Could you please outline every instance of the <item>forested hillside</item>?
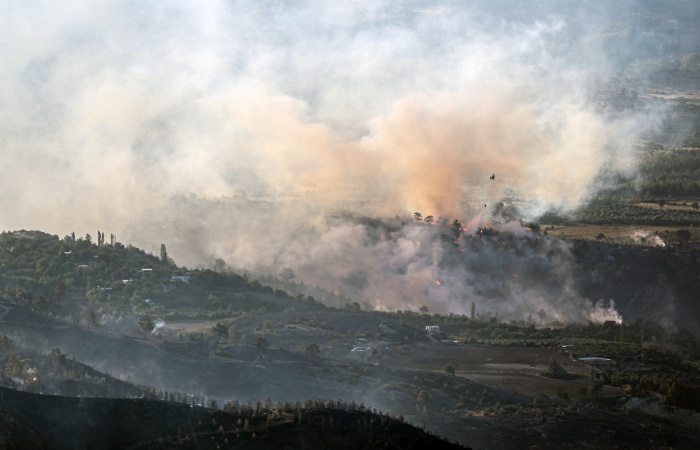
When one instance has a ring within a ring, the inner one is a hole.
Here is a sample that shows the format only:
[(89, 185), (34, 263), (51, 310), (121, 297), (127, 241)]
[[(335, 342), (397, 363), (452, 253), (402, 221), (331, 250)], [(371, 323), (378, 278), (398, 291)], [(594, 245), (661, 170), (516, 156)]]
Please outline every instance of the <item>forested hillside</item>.
[(213, 318), (230, 315), (235, 312), (257, 312), (276, 311), (292, 308), (303, 310), (322, 308), (321, 304), (310, 298), (293, 298), (283, 290), (276, 290), (231, 272), (225, 273), (204, 269), (189, 270), (176, 266), (168, 256), (166, 247), (162, 245), (160, 257), (148, 254), (137, 248), (120, 244), (112, 238), (110, 243), (105, 242), (103, 233), (98, 231), (99, 239), (95, 243), (89, 235), (77, 238), (73, 235), (62, 238), (37, 231), (19, 231), (0, 233), (0, 294), (7, 300), (30, 306), (36, 311), (95, 326), (107, 317), (117, 320), (120, 315), (127, 313), (154, 314), (165, 316), (174, 314)]
[(671, 195), (676, 196), (695, 196), (700, 195), (700, 150), (694, 149), (682, 149), (671, 151), (654, 151), (645, 153), (640, 163), (640, 191), (645, 194), (661, 196)]
[(637, 170), (634, 176), (625, 175), (617, 172), (605, 172), (600, 175), (600, 184), (606, 187), (588, 202), (569, 214), (560, 214), (550, 210), (538, 219), (543, 223), (561, 223), (574, 222), (594, 224), (661, 225), (698, 226), (700, 221), (700, 149), (672, 148), (670, 149), (646, 149), (640, 154)]

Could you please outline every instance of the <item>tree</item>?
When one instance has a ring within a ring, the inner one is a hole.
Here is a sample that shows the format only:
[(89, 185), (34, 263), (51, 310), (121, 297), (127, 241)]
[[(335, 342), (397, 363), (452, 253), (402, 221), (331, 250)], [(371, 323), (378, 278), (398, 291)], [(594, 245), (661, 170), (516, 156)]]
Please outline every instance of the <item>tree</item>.
[(542, 326), (543, 322), (547, 315), (547, 313), (544, 309), (540, 309), (538, 313), (539, 318), (540, 316)]
[(451, 226), (457, 230), (461, 230), (462, 225), (461, 224), (459, 220), (455, 219), (454, 219)]
[(257, 336), (253, 342), (253, 346), (259, 350), (264, 350), (268, 348), (270, 344), (268, 340), (263, 336)]
[(471, 304), (471, 308), (470, 315), (471, 320), (474, 320), (475, 318), (475, 304), (472, 300)]
[(343, 310), (347, 312), (357, 312), (361, 311), (361, 307), (359, 303), (358, 302), (354, 302), (350, 303), (349, 302), (344, 305)]
[(422, 219), (422, 214), (419, 212), (414, 212), (414, 217), (416, 221), (421, 221)]
[(700, 66), (700, 54), (692, 52), (690, 53), (685, 53), (681, 60), (680, 69), (690, 71), (697, 71)]
[(315, 356), (319, 354), (320, 353), (320, 349), (318, 345), (314, 343), (310, 343), (306, 345), (304, 349), (304, 353), (309, 356)]
[(62, 353), (59, 348), (54, 348), (49, 355), (49, 358), (55, 363), (61, 366), (64, 366), (67, 362), (67, 354)]
[(215, 326), (212, 328), (212, 332), (217, 335), (218, 341), (217, 339), (217, 343), (220, 343), (222, 337), (229, 334), (229, 328), (222, 322), (217, 322)]
[(416, 403), (419, 407), (423, 407), (429, 401), (429, 397), (428, 393), (424, 390), (423, 389), (419, 389), (416, 396)]
[(25, 368), (23, 363), (14, 353), (10, 353), (7, 358), (4, 369), (4, 374), (7, 376), (20, 376), (24, 372)]
[(54, 295), (56, 299), (58, 299), (64, 295), (65, 291), (66, 282), (62, 279), (57, 283), (56, 284), (54, 291)]
[(167, 252), (165, 244), (161, 243), (160, 250), (160, 258), (162, 262), (167, 264), (169, 261)]
[(294, 271), (290, 268), (286, 268), (280, 272), (279, 275), (281, 279), (287, 283), (296, 277), (296, 275)]
[(658, 202), (659, 207), (661, 208), (665, 205), (665, 201), (664, 199), (660, 199)]
[(454, 375), (455, 373), (455, 369), (453, 365), (450, 364), (445, 367), (445, 372), (449, 374)]
[(532, 222), (527, 225), (530, 229), (531, 229), (532, 233), (539, 234), (539, 233), (541, 230), (541, 226), (536, 222)]
[(98, 324), (96, 312), (93, 308), (91, 308), (87, 310), (86, 315), (86, 319), (88, 327), (93, 328), (97, 328)]
[(692, 202), (690, 206), (694, 209), (697, 210), (700, 208), (700, 204), (696, 201)]
[(686, 229), (680, 229), (676, 231), (676, 235), (682, 247), (683, 246), (690, 240), (692, 236), (690, 231)]
[(568, 373), (559, 363), (554, 357), (550, 357), (548, 368), (544, 375), (551, 378), (567, 378)]
[(140, 329), (144, 332), (144, 335), (146, 335), (152, 331), (155, 325), (154, 324), (151, 318), (147, 315), (141, 315), (140, 319), (138, 324)]
[(428, 314), (429, 310), (427, 306), (424, 305), (420, 307), (419, 310), (422, 314)]
[(0, 336), (0, 348), (5, 349), (7, 349), (11, 347), (13, 343), (12, 339), (11, 339), (4, 334)]
[(426, 216), (424, 220), (426, 223), (431, 224), (434, 220), (434, 216), (430, 215), (428, 216)]

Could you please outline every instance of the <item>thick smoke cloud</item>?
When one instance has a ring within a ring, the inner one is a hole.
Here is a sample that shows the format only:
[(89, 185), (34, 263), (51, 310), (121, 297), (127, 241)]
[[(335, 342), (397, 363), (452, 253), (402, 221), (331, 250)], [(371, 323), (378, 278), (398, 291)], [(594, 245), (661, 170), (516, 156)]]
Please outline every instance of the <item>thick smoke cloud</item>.
[[(602, 47), (603, 12), (578, 6), (525, 11), (505, 2), (496, 9), (478, 3), (468, 6), (458, 2), (201, 2), (86, 2), (79, 0), (57, 4), (35, 1), (6, 3), (1, 7), (0, 70), (0, 147), (2, 151), (0, 225), (3, 229), (40, 229), (60, 235), (101, 231), (116, 234), (119, 240), (154, 250), (164, 241), (178, 264), (200, 265), (221, 257), (233, 266), (274, 273), (291, 267), (301, 280), (356, 295), (378, 307), (392, 309), (430, 303), (432, 310), (464, 312), (466, 298), (482, 295), (472, 273), (463, 273), (456, 287), (425, 295), (426, 285), (434, 283), (443, 248), (434, 243), (431, 227), (401, 226), (390, 235), (377, 236), (360, 223), (337, 220), (337, 211), (384, 217), (410, 217), (414, 211), (465, 221), (480, 211), (474, 205), (493, 204), (509, 192), (533, 200), (524, 211), (533, 215), (549, 207), (572, 208), (586, 200), (600, 167), (614, 163), (612, 155), (625, 155), (635, 129), (633, 117), (617, 118), (599, 112), (589, 97), (597, 82), (615, 67)], [(566, 317), (581, 318), (549, 297), (529, 302), (544, 305)], [(529, 310), (512, 299), (502, 314), (520, 319)], [(534, 292), (520, 292), (518, 298), (539, 298)]]

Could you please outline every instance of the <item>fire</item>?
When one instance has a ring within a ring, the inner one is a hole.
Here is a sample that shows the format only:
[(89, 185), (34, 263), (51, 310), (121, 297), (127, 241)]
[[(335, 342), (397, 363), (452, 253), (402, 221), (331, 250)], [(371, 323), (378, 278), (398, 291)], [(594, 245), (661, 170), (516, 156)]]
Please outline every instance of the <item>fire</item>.
[(440, 280), (436, 280), (436, 284), (439, 286), (443, 284), (442, 283)]

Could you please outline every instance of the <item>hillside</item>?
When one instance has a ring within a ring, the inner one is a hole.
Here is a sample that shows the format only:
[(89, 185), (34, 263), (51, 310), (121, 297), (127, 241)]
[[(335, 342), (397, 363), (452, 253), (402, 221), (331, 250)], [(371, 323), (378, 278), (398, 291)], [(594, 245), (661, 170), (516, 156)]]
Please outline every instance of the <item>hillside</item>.
[(158, 258), (131, 246), (125, 246), (113, 240), (109, 245), (102, 240), (95, 243), (89, 235), (82, 238), (67, 236), (62, 239), (39, 231), (4, 232), (0, 236), (0, 294), (8, 301), (28, 306), (43, 314), (85, 324), (94, 328), (103, 325), (123, 327), (128, 314), (157, 314), (167, 319), (173, 314), (195, 317), (230, 317), (233, 313), (275, 311), (293, 308), (304, 310), (322, 309), (323, 305), (310, 298), (293, 298), (284, 291), (274, 289), (233, 273), (221, 273), (206, 269), (189, 270), (176, 266), (167, 256), (167, 250)]
[(340, 449), (377, 448), (405, 449), (414, 448), (456, 449), (465, 447), (451, 444), (394, 418), (372, 412), (354, 405), (312, 405), (308, 408), (300, 405), (279, 404), (269, 409), (240, 408), (225, 410), (209, 409), (197, 406), (159, 401), (45, 396), (0, 388), (0, 436), (4, 448), (50, 448), (54, 449), (93, 448), (109, 449), (116, 448), (203, 448), (270, 449), (336, 448)]
[[(175, 332), (166, 325), (172, 321), (187, 319), (229, 321), (252, 315), (286, 311), (321, 312), (330, 308), (304, 294), (304, 284), (265, 279), (279, 287), (273, 288), (231, 272), (217, 272), (206, 269), (187, 270), (130, 246), (91, 243), (86, 239), (60, 238), (36, 231), (4, 232), (0, 238), (0, 294), (7, 302), (25, 307), (43, 316), (82, 325), (89, 329), (109, 331), (143, 337), (154, 333)], [(450, 227), (431, 227), (434, 240), (441, 245), (442, 256), (435, 262), (443, 288), (458, 285), (465, 279), (479, 287), (466, 302), (476, 302), (478, 314), (483, 314), (525, 289), (556, 298), (561, 291), (572, 290), (593, 301), (613, 299), (617, 307), (628, 322), (651, 319), (699, 332), (697, 305), (692, 294), (697, 288), (696, 271), (699, 259), (694, 251), (635, 245), (619, 246), (619, 240), (568, 241), (549, 236), (514, 237), (509, 234), (487, 229), (490, 234), (474, 237), (462, 235)], [(359, 310), (358, 299), (346, 298), (345, 310)], [(368, 230), (378, 226), (377, 235), (381, 235), (382, 221), (365, 223)], [(504, 274), (516, 274), (518, 278), (504, 278)], [(493, 261), (486, 266), (484, 257)], [(534, 316), (539, 310), (533, 309), (529, 313)]]
[[(589, 442), (585, 435), (575, 432), (578, 423), (604, 434), (617, 430), (597, 448), (653, 439), (682, 449), (678, 436), (692, 442), (700, 386), (696, 364), (700, 359), (696, 335), (667, 325), (671, 323), (696, 331), (694, 293), (696, 257), (694, 251), (618, 245), (597, 241), (565, 241), (532, 233), (519, 236), (489, 228), (474, 236), (464, 236), (455, 227), (414, 225), (427, 230), (443, 250), (439, 261), (441, 289), (460, 282), (459, 275), (476, 276), (482, 290), (470, 316), (430, 314), (427, 308), (392, 312), (366, 311), (350, 300), (342, 309), (323, 305), (301, 293), (301, 283), (273, 279), (276, 290), (231, 272), (184, 268), (131, 247), (91, 243), (86, 239), (60, 238), (36, 231), (6, 232), (0, 235), (3, 291), (0, 316), (1, 385), (17, 390), (44, 394), (25, 401), (29, 404), (59, 394), (81, 398), (55, 400), (32, 416), (10, 401), (6, 422), (9, 439), (20, 435), (34, 443), (100, 442), (111, 410), (130, 417), (114, 424), (124, 445), (155, 446), (176, 441), (199, 448), (231, 438), (235, 428), (193, 428), (190, 423), (235, 423), (236, 419), (191, 405), (227, 410), (262, 404), (300, 404), (307, 408), (301, 424), (278, 410), (279, 420), (254, 431), (238, 429), (237, 438), (245, 445), (276, 445), (290, 435), (300, 447), (324, 448), (339, 440), (363, 447), (387, 443), (372, 430), (378, 421), (396, 432), (390, 440), (410, 446), (415, 432), (398, 422), (368, 414), (369, 406), (462, 444), (483, 448), (511, 448), (519, 442), (555, 449), (573, 435), (578, 443)], [(503, 322), (488, 311), (491, 306), (501, 304), (521, 289), (553, 296), (563, 308), (588, 307), (574, 291), (592, 298), (614, 298), (625, 323), (566, 321), (535, 309), (527, 320)], [(66, 427), (42, 425), (53, 420), (59, 408), (83, 408)], [(155, 436), (149, 424), (155, 416), (169, 417), (174, 426)], [(333, 406), (317, 406), (321, 398), (327, 404), (367, 405), (367, 411), (335, 411)], [(615, 364), (603, 368), (582, 362), (581, 357), (607, 358)], [(560, 379), (543, 376), (554, 359), (566, 375)], [(86, 416), (97, 426), (72, 436), (68, 430), (82, 427)], [(366, 221), (382, 237), (382, 220)], [(351, 432), (356, 424), (368, 425), (367, 434)], [(426, 333), (425, 325), (438, 326), (439, 333)], [(123, 400), (86, 400), (92, 396)], [(25, 394), (5, 391), (6, 398)]]

